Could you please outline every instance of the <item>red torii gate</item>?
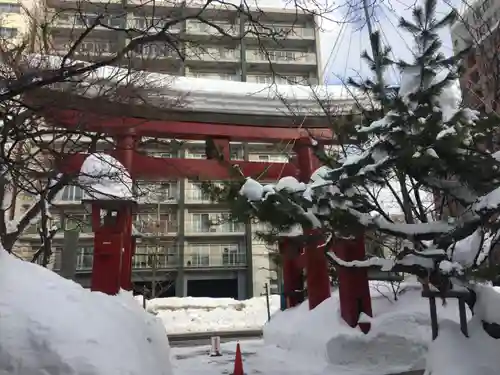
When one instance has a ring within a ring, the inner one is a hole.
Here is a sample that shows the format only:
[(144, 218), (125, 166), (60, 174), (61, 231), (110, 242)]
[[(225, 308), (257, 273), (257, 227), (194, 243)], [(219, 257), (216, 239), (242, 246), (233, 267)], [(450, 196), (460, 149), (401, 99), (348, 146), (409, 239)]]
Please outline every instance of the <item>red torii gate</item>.
[[(123, 117), (102, 115), (86, 111), (51, 108), (44, 111), (46, 119), (70, 129), (76, 128), (104, 133), (115, 138), (117, 147), (110, 154), (122, 163), (134, 179), (197, 178), (212, 180), (231, 180), (229, 169), (216, 160), (206, 160), (173, 158), (165, 159), (146, 156), (137, 152), (138, 140), (142, 137), (176, 138), (190, 140), (204, 140), (211, 138), (229, 163), (238, 165), (245, 176), (260, 176), (265, 170), (264, 179), (275, 180), (287, 176), (293, 176), (307, 183), (319, 164), (313, 153), (310, 139), (311, 135), (321, 144), (330, 143), (333, 138), (329, 129), (307, 129), (259, 126), (233, 125), (196, 122), (155, 120), (133, 117)], [(96, 233), (94, 240), (94, 258), (92, 278), (92, 289), (111, 294), (117, 293), (120, 288), (131, 290), (131, 258), (134, 252), (131, 235), (131, 210), (127, 208), (114, 228), (98, 228), (100, 208), (93, 203), (93, 226)], [(327, 260), (323, 248), (319, 247), (322, 239), (318, 237), (317, 241), (308, 245), (306, 249), (296, 249), (291, 241), (285, 239), (278, 244), (283, 257), (284, 291), (287, 296), (287, 307), (294, 307), (299, 301), (294, 296), (295, 291), (302, 288), (301, 269), (306, 268), (309, 306), (312, 310), (331, 295)], [(359, 315), (363, 312), (371, 316), (371, 303), (366, 270), (342, 268), (338, 270), (340, 286), (341, 315), (352, 328), (358, 325)], [(297, 157), (295, 162), (282, 164), (242, 161), (230, 161), (229, 141), (276, 143), (281, 142), (293, 143)], [(336, 254), (344, 260), (362, 260), (365, 255), (363, 238), (347, 243), (335, 250)], [(61, 170), (77, 173), (88, 154), (77, 154), (66, 157)], [(104, 248), (103, 241), (112, 236), (118, 238), (112, 247)], [(118, 274), (119, 283), (112, 284), (110, 274)], [(369, 324), (359, 324), (364, 333), (369, 330)], [(316, 236), (312, 231), (306, 236)]]

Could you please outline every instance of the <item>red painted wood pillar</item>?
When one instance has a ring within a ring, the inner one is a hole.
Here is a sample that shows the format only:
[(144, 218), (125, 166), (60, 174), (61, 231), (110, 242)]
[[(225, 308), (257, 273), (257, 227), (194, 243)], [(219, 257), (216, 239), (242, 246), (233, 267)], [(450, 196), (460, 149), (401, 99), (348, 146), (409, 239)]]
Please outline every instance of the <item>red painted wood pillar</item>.
[[(323, 240), (317, 231), (313, 229), (303, 233), (309, 240), (313, 240), (306, 246), (305, 253), (308, 297), (309, 303), (309, 308), (313, 309), (325, 300), (330, 297), (331, 286), (330, 285), (328, 270), (328, 263), (324, 252), (324, 248), (317, 246), (322, 244)], [(294, 149), (297, 155), (297, 162), (299, 169), (299, 181), (308, 183), (315, 170), (320, 167), (320, 163), (313, 153), (312, 144), (310, 138), (303, 138), (296, 142)]]
[(121, 255), (121, 250), (123, 246), (123, 236), (116, 225), (110, 225), (104, 221), (101, 216), (102, 202), (96, 201), (92, 204), (92, 223), (94, 234), (94, 251), (91, 281), (91, 290), (105, 293), (110, 295), (114, 295), (118, 293), (120, 288)]
[[(367, 268), (358, 268), (338, 267), (339, 294), (341, 313), (342, 318), (352, 327), (359, 325), (361, 330), (366, 334), (370, 329), (370, 323), (358, 323), (360, 313), (362, 312), (371, 317), (372, 312)], [(364, 237), (362, 236), (355, 240), (342, 242), (334, 250), (336, 255), (344, 261), (363, 260), (365, 257), (365, 250)]]
[(225, 138), (215, 138), (213, 139), (215, 146), (216, 146), (218, 151), (224, 158), (224, 160), (228, 161), (231, 160), (230, 142), (229, 139)]
[(286, 308), (291, 308), (303, 302), (303, 298), (301, 298), (301, 292), (303, 289), (302, 274), (302, 270), (297, 266), (296, 259), (298, 256), (299, 250), (288, 238), (282, 238), (279, 243), (279, 250), (282, 258), (283, 266), (283, 284), (286, 301)]
[[(134, 250), (132, 235), (132, 205), (124, 205), (119, 214), (124, 216), (121, 222), (122, 228), (123, 246), (120, 252), (121, 256), (120, 287), (125, 290), (132, 290), (132, 258)], [(133, 134), (130, 134), (122, 136), (116, 138), (116, 150), (118, 154), (118, 159), (128, 171), (131, 175), (134, 154), (137, 146), (137, 141)]]

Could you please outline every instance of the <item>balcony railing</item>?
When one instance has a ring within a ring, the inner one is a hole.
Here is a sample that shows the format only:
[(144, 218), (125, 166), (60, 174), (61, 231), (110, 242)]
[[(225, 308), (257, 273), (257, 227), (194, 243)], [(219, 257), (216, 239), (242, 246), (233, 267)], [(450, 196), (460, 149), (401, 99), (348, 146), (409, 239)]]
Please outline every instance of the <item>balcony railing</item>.
[[(107, 55), (113, 52), (112, 44), (108, 42), (102, 41), (82, 41), (77, 47), (75, 51), (75, 55), (92, 55), (100, 56)], [(56, 42), (55, 49), (57, 52), (66, 54), (69, 51), (73, 44), (64, 43), (58, 44)]]
[(229, 35), (233, 36), (238, 34), (239, 26), (234, 24), (227, 23), (221, 22), (213, 22), (214, 25), (220, 28), (222, 32), (216, 28), (206, 23), (201, 22), (197, 21), (188, 21), (187, 24), (186, 29), (188, 33), (193, 34), (209, 35), (218, 36)]
[[(143, 32), (148, 31), (146, 32), (156, 33), (162, 30), (165, 25), (169, 20), (160, 18), (138, 17), (132, 17), (127, 20), (127, 24), (129, 28), (134, 28), (138, 30)], [(181, 27), (180, 23), (173, 25), (168, 27), (167, 32), (173, 33), (177, 33), (181, 31)]]
[(138, 185), (137, 190), (138, 202), (143, 204), (152, 203), (170, 203), (174, 202), (178, 200), (179, 194), (178, 187), (176, 183), (166, 183), (164, 184), (142, 184)]
[[(156, 269), (168, 269), (178, 267), (178, 258), (177, 254), (166, 254), (162, 253), (156, 255), (156, 263), (155, 261), (155, 256), (150, 252), (137, 252), (132, 258), (132, 268), (145, 270), (154, 268), (154, 262), (156, 265)], [(87, 252), (82, 252), (77, 255), (76, 271), (91, 271), (93, 262), (93, 251), (85, 251)], [(55, 269), (60, 269), (60, 262), (56, 260), (55, 265), (56, 263)]]
[(214, 225), (210, 225), (199, 221), (191, 221), (186, 221), (186, 233), (204, 233), (208, 234), (213, 233), (217, 234), (238, 233), (242, 233), (246, 230), (243, 224), (230, 222)]
[(150, 215), (143, 215), (139, 214), (135, 217), (134, 222), (135, 228), (142, 234), (152, 236), (159, 236), (170, 235), (174, 234), (178, 232), (178, 224), (176, 220), (172, 220), (171, 218), (166, 218), (163, 214), (160, 218), (160, 220), (152, 218)]
[(273, 62), (279, 63), (302, 64), (316, 64), (316, 56), (313, 52), (290, 51), (266, 51), (266, 52), (258, 50), (246, 50), (246, 60), (250, 62), (266, 63)]
[(203, 192), (200, 188), (192, 187), (193, 188), (189, 188), (185, 189), (185, 198), (186, 202), (191, 203), (213, 203), (208, 195)]
[(314, 39), (315, 33), (313, 28), (294, 26), (254, 25), (246, 25), (245, 27), (246, 35), (251, 37), (252, 36), (269, 37), (279, 39)]
[(238, 252), (232, 252), (213, 254), (215, 253), (201, 253), (196, 251), (193, 251), (188, 248), (185, 253), (185, 267), (190, 268), (199, 268), (222, 267), (239, 267), (246, 266), (246, 253), (240, 251)]
[(197, 61), (230, 61), (228, 62), (238, 61), (240, 58), (240, 49), (214, 48), (209, 48), (190, 48), (186, 53), (186, 58), (190, 60)]
[(224, 74), (206, 73), (202, 73), (192, 72), (187, 75), (187, 76), (196, 78), (209, 79), (215, 80), (234, 81), (241, 81), (241, 77), (239, 75), (235, 74)]

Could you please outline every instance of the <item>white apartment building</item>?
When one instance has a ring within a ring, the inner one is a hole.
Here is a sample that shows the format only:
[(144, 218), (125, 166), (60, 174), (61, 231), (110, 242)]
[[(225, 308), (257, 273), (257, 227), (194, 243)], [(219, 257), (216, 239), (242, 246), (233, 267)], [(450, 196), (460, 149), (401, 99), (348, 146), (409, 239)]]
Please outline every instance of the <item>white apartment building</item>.
[[(276, 82), (282, 84), (318, 83), (320, 63), (318, 33), (314, 16), (292, 9), (268, 9), (240, 12), (237, 6), (221, 5), (216, 8), (208, 7), (200, 16), (211, 25), (196, 19), (190, 19), (175, 24), (167, 29), (171, 40), (168, 44), (154, 43), (142, 46), (128, 55), (122, 64), (143, 70), (157, 71), (171, 74), (234, 81), (244, 81), (262, 83)], [(139, 3), (138, 1), (82, 2), (63, 0), (48, 0), (47, 3), (55, 15), (51, 30), (55, 50), (66, 53), (68, 45), (68, 36), (74, 41), (99, 15), (106, 15), (100, 22), (115, 27), (122, 27), (130, 31), (122, 33), (103, 27), (96, 27), (74, 53), (78, 58), (87, 59), (119, 50), (137, 34), (147, 32), (155, 32), (168, 22), (181, 16), (198, 14), (201, 3), (161, 1)]]
[[(171, 286), (157, 291), (163, 295), (232, 297), (241, 299), (261, 295), (267, 282), (272, 292), (278, 292), (279, 269), (271, 260), (269, 247), (255, 238), (259, 224), (237, 224), (221, 221), (228, 211), (223, 205), (213, 203), (202, 193), (199, 183), (187, 180), (138, 183), (139, 190), (144, 192), (134, 222), (135, 229), (145, 235), (139, 240), (133, 262), (133, 279), (139, 292), (143, 286), (150, 288), (152, 279), (159, 284)], [(270, 84), (316, 84), (321, 76), (319, 69), (320, 64), (318, 34), (314, 16), (281, 9), (266, 9), (264, 13), (256, 11), (250, 15), (259, 21), (259, 26), (248, 22), (248, 17), (233, 7), (225, 9), (208, 9), (203, 17), (226, 31), (226, 36), (206, 24), (191, 19), (167, 29), (177, 43), (175, 52), (170, 46), (158, 44), (145, 45), (122, 60), (121, 65), (138, 69), (191, 77)], [(165, 1), (137, 6), (131, 2), (80, 2), (69, 0), (48, 0), (46, 4), (54, 16), (51, 31), (55, 52), (65, 54), (71, 41), (75, 40), (98, 15), (105, 15), (102, 21), (108, 25), (134, 29), (141, 32), (153, 31), (181, 11), (190, 14), (200, 9), (185, 3), (172, 5)], [(82, 192), (78, 187), (67, 186), (52, 209), (55, 224), (64, 229), (78, 228), (80, 234), (77, 258), (77, 280), (85, 286), (89, 286), (92, 263), (93, 237), (88, 210), (81, 204)], [(88, 35), (75, 52), (75, 58), (92, 60), (120, 49), (134, 35), (98, 27)], [(290, 150), (282, 145), (234, 143), (230, 157), (235, 160), (264, 161), (284, 163), (292, 156)], [(154, 157), (205, 158), (204, 143), (186, 142), (180, 149), (159, 148), (143, 150)], [(17, 249), (26, 256), (39, 246), (36, 228), (34, 225), (23, 237)], [(60, 265), (60, 253), (63, 247), (62, 231), (55, 237), (54, 246), (56, 253), (53, 266), (56, 272)], [(20, 197), (16, 206), (16, 214), (20, 215), (29, 203), (30, 197)], [(274, 36), (266, 38), (266, 32)]]

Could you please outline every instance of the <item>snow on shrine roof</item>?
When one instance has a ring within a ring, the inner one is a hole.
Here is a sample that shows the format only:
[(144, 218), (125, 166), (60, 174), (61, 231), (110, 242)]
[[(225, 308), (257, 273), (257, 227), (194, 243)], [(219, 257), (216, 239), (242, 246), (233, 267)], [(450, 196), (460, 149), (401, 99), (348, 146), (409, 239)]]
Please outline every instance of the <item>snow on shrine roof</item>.
[[(318, 101), (321, 101), (337, 113), (349, 113), (357, 103), (365, 101), (365, 97), (359, 93), (340, 85), (318, 86), (286, 85), (274, 85), (194, 78), (142, 71), (137, 71), (111, 66), (104, 66), (81, 77), (70, 83), (58, 84), (54, 89), (70, 91), (84, 97), (110, 97), (123, 99), (123, 91), (140, 93), (137, 98), (146, 99), (149, 106), (158, 107), (165, 107), (169, 105), (177, 110), (204, 112), (290, 116), (291, 114), (305, 116), (324, 116), (324, 111)], [(43, 56), (42, 59), (39, 55), (33, 59), (39, 69), (41, 61), (44, 68), (60, 69), (62, 58), (57, 56)], [(68, 63), (87, 65), (87, 62), (73, 60)], [(145, 104), (143, 99), (140, 104)]]

